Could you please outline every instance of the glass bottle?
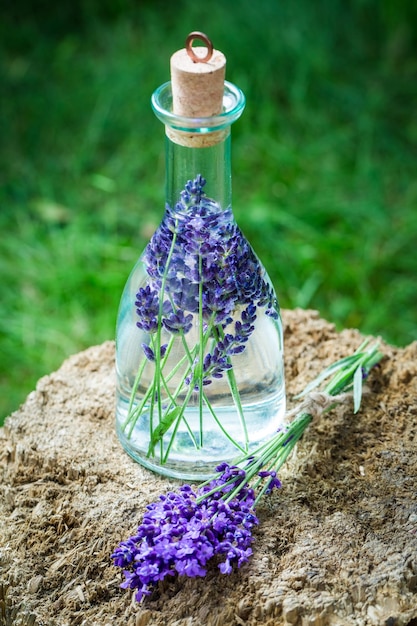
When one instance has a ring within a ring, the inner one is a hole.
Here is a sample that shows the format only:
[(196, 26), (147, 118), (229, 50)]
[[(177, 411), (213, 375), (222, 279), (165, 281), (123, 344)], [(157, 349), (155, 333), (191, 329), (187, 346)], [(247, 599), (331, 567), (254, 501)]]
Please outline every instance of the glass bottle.
[(117, 397), (116, 428), (122, 446), (136, 461), (160, 474), (188, 480), (205, 480), (221, 461), (231, 462), (239, 455), (267, 441), (279, 428), (285, 414), (285, 396), (282, 325), (275, 293), (267, 273), (237, 225), (232, 212), (231, 191), (230, 128), (246, 106), (244, 95), (234, 84), (224, 82), (223, 112), (208, 118), (185, 118), (172, 113), (172, 83), (164, 83), (152, 96), (153, 111), (166, 127), (166, 206), (164, 218), (131, 273), (122, 296), (118, 315), (116, 343)]

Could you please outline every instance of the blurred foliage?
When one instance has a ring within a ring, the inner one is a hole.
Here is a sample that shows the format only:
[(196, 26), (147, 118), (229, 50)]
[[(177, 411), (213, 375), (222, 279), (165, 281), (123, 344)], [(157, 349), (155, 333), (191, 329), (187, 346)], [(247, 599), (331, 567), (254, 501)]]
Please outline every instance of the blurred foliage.
[(266, 266), (284, 307), (312, 307), (341, 327), (353, 326), (402, 346), (416, 338), (417, 208), (416, 144), (417, 138), (417, 4), (410, 0), (327, 0), (288, 2), (273, 0), (245, 0), (177, 1), (81, 0), (65, 3), (7, 0), (0, 17), (1, 132), (0, 167), (0, 268), (2, 287), (0, 304), (1, 416), (15, 409), (41, 376), (58, 367), (65, 356), (113, 336), (119, 298), (128, 273), (161, 218), (164, 204), (164, 131), (149, 109), (151, 92), (169, 78), (169, 58), (191, 30), (204, 30), (228, 57), (227, 78), (245, 90), (248, 108), (233, 130), (234, 208), (237, 220)]

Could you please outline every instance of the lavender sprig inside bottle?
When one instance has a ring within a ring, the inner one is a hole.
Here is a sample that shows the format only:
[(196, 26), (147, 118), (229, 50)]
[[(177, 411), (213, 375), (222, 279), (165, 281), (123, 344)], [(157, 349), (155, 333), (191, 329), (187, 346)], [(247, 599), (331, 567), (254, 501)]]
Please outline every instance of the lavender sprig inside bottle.
[[(137, 422), (144, 415), (150, 416), (150, 444), (147, 456), (156, 455), (157, 445), (164, 439), (160, 462), (165, 463), (174, 444), (178, 423), (183, 421), (196, 448), (203, 446), (203, 410), (208, 411), (215, 420), (215, 411), (205, 390), (221, 379), (225, 380), (236, 408), (236, 419), (241, 423), (243, 444), (229, 438), (237, 451), (248, 450), (248, 439), (244, 414), (234, 371), (255, 330), (260, 310), (273, 321), (278, 319), (278, 304), (273, 290), (262, 266), (234, 220), (231, 209), (222, 207), (205, 194), (206, 180), (200, 174), (187, 182), (174, 207), (168, 206), (161, 224), (151, 239), (142, 257), (147, 277), (146, 284), (139, 287), (136, 296), (136, 326), (147, 336), (145, 341), (141, 338), (143, 358), (132, 394), (131, 406), (124, 427), (126, 434), (131, 433)], [(200, 433), (194, 434), (186, 421), (186, 408), (191, 401), (200, 407)], [(141, 376), (145, 371), (151, 382), (142, 402), (136, 402), (135, 397), (142, 382)]]

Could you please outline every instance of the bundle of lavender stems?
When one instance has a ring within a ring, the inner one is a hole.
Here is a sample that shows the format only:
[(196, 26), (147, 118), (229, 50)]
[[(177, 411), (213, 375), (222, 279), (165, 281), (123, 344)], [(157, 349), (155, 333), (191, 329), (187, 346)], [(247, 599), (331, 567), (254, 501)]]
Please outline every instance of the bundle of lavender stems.
[(359, 410), (363, 394), (363, 381), (383, 356), (376, 343), (370, 345), (366, 339), (355, 353), (340, 360), (328, 367), (295, 398), (301, 402), (287, 415), (287, 423), (271, 440), (248, 453), (241, 455), (231, 464), (225, 462), (218, 465), (215, 474), (207, 481), (197, 486), (185, 484), (161, 496), (147, 507), (142, 520), (134, 535), (121, 542), (111, 556), (115, 565), (123, 570), (124, 578), (121, 588), (135, 590), (135, 598), (139, 603), (154, 590), (158, 583), (168, 577), (184, 576), (191, 577), (204, 577), (211, 565), (217, 566), (221, 574), (230, 574), (249, 560), (252, 554), (253, 532), (259, 521), (256, 515), (256, 508), (262, 498), (281, 486), (278, 476), (279, 471), (312, 421), (338, 404), (352, 401), (355, 414)]

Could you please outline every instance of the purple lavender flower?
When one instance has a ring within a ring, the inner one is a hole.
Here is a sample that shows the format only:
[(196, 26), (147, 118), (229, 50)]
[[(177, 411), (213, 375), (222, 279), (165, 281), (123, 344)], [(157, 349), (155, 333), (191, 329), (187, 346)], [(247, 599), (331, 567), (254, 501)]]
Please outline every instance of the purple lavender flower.
[[(150, 346), (144, 343), (142, 343), (142, 348), (144, 353), (146, 357), (149, 361), (155, 361), (155, 355), (154, 351), (150, 348)], [(160, 354), (161, 358), (163, 358), (166, 352), (167, 348), (167, 344), (165, 344), (160, 347)]]
[[(125, 588), (136, 589), (136, 600), (140, 602), (158, 582), (168, 576), (181, 575), (192, 577), (205, 576), (210, 561), (215, 558), (221, 573), (230, 575), (234, 566), (241, 567), (251, 556), (252, 530), (258, 522), (254, 509), (255, 495), (253, 490), (245, 484), (246, 474), (244, 470), (224, 463), (217, 468), (219, 476), (196, 491), (188, 485), (184, 485), (176, 492), (170, 492), (148, 506), (136, 534), (120, 544), (111, 556), (116, 566), (122, 568), (125, 578), (121, 586)], [(228, 496), (237, 488), (236, 496)]]
[(172, 313), (170, 317), (162, 319), (163, 326), (170, 332), (175, 334), (183, 330), (184, 333), (186, 333), (191, 329), (193, 320), (193, 315), (189, 314), (185, 316), (184, 312), (179, 308), (176, 313)]
[(141, 329), (151, 333), (156, 332), (158, 327), (159, 301), (159, 295), (157, 291), (152, 289), (148, 284), (145, 288), (140, 288), (136, 296), (135, 306), (137, 307), (136, 312), (139, 319), (136, 324)]
[(269, 471), (262, 471), (258, 472), (258, 476), (262, 478), (269, 478), (266, 489), (265, 490), (265, 494), (270, 494), (274, 488), (280, 488), (281, 486), (281, 482), (278, 478), (276, 472), (277, 471), (271, 470)]

